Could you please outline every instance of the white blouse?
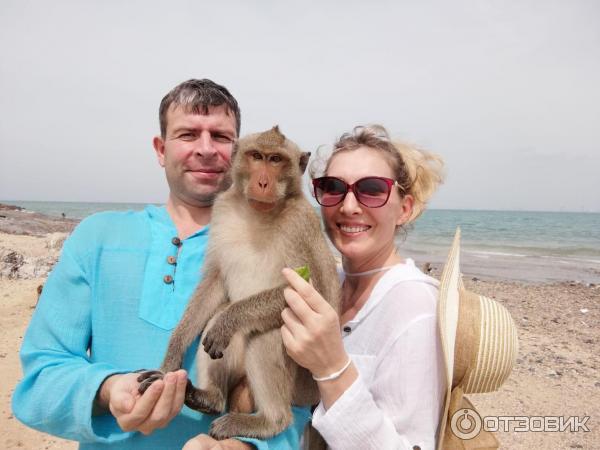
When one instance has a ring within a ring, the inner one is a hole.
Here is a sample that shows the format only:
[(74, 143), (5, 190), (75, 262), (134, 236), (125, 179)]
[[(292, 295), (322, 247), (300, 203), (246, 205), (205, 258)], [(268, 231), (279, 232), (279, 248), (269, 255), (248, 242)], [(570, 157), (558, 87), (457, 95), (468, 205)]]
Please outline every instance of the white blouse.
[(424, 449), (435, 449), (436, 432), (442, 408), (445, 389), (443, 356), (436, 324), (437, 287), (438, 281), (423, 274), (409, 258), (405, 263), (394, 266), (378, 281), (371, 295), (354, 319), (343, 325), (343, 337), (344, 345), (359, 373), (359, 377), (327, 411), (320, 403), (313, 414), (313, 425), (321, 434), (333, 450), (362, 450), (413, 449), (413, 445)]

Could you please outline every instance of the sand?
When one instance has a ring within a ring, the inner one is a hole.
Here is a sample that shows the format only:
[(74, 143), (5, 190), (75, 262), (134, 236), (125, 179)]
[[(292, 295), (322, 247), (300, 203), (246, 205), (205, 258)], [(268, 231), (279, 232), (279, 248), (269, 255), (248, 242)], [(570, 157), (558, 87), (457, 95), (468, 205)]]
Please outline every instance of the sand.
[(494, 298), (507, 307), (514, 319), (518, 328), (520, 349), (516, 367), (510, 377), (498, 392), (468, 396), (483, 416), (590, 416), (587, 425), (589, 432), (499, 432), (498, 437), (504, 449), (548, 449), (571, 448), (600, 449), (600, 288), (574, 283), (560, 283), (541, 285), (506, 282), (467, 282), (468, 289)]
[(3, 381), (0, 386), (0, 449), (20, 449), (35, 450), (39, 449), (64, 450), (77, 448), (77, 443), (60, 439), (28, 428), (15, 419), (12, 414), (10, 404), (12, 393), (17, 382), (21, 378), (22, 374), (18, 353), (24, 333), (36, 303), (37, 297), (36, 287), (45, 280), (40, 278), (27, 280), (0, 280), (0, 377)]
[[(547, 449), (570, 448), (592, 449), (600, 446), (600, 287), (582, 283), (568, 282), (541, 284), (480, 279), (473, 280), (476, 274), (464, 274), (467, 288), (500, 301), (511, 313), (518, 327), (520, 348), (517, 364), (511, 376), (498, 392), (469, 396), (482, 416), (590, 416), (586, 423), (590, 432), (523, 432), (511, 431), (497, 433), (503, 449)], [(0, 252), (13, 249), (23, 256), (24, 263), (21, 267), (26, 278), (9, 279), (5, 274), (0, 280), (0, 376), (3, 381), (0, 387), (0, 449), (75, 449), (77, 444), (32, 430), (19, 423), (11, 414), (10, 399), (15, 385), (22, 375), (18, 354), (23, 335), (35, 306), (38, 286), (44, 282), (44, 276), (36, 277), (33, 268), (26, 265), (45, 264), (45, 258), (54, 258), (58, 251), (56, 243), (60, 235), (25, 236), (0, 232)]]

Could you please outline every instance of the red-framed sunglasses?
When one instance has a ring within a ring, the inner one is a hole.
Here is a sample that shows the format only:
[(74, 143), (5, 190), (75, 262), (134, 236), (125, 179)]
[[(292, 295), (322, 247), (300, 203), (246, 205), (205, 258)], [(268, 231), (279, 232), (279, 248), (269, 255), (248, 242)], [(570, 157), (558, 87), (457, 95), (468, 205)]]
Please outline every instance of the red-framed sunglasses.
[(378, 208), (384, 206), (388, 201), (393, 185), (403, 189), (398, 182), (389, 178), (372, 176), (362, 178), (351, 184), (349, 184), (339, 178), (326, 176), (318, 178), (312, 180), (315, 198), (320, 205), (327, 207), (335, 206), (343, 202), (349, 190), (351, 190), (359, 203), (370, 208)]

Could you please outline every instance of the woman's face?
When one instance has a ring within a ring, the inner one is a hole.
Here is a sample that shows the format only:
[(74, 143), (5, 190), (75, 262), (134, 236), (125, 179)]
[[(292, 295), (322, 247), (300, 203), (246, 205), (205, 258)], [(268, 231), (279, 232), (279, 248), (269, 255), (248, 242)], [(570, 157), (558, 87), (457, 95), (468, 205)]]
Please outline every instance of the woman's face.
[[(394, 240), (396, 227), (407, 220), (412, 210), (412, 199), (409, 195), (402, 198), (398, 187), (393, 187), (387, 203), (380, 208), (369, 208), (358, 202), (352, 191), (348, 192), (343, 202), (334, 206), (321, 208), (327, 234), (336, 248), (355, 266), (369, 267), (370, 263), (381, 264), (394, 252), (395, 247)], [(343, 151), (332, 156), (326, 175), (339, 178), (349, 184), (368, 176), (376, 176), (394, 179), (394, 175), (385, 157), (376, 150), (362, 147), (355, 150)]]

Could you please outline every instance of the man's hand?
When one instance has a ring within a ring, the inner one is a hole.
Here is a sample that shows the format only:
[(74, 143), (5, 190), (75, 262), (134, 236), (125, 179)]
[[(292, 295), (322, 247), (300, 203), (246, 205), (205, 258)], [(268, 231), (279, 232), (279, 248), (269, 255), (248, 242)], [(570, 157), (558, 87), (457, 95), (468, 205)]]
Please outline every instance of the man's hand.
[(229, 439), (218, 441), (205, 434), (201, 434), (186, 442), (182, 450), (254, 450), (255, 446), (233, 439)]
[(139, 385), (137, 379), (140, 375), (136, 373), (119, 374), (108, 377), (101, 386), (97, 401), (100, 407), (108, 408), (115, 418), (123, 431), (139, 431), (146, 435), (159, 428), (164, 428), (179, 412), (183, 406), (187, 381), (187, 371), (179, 370), (165, 374), (164, 379), (155, 381), (141, 396), (138, 391)]

